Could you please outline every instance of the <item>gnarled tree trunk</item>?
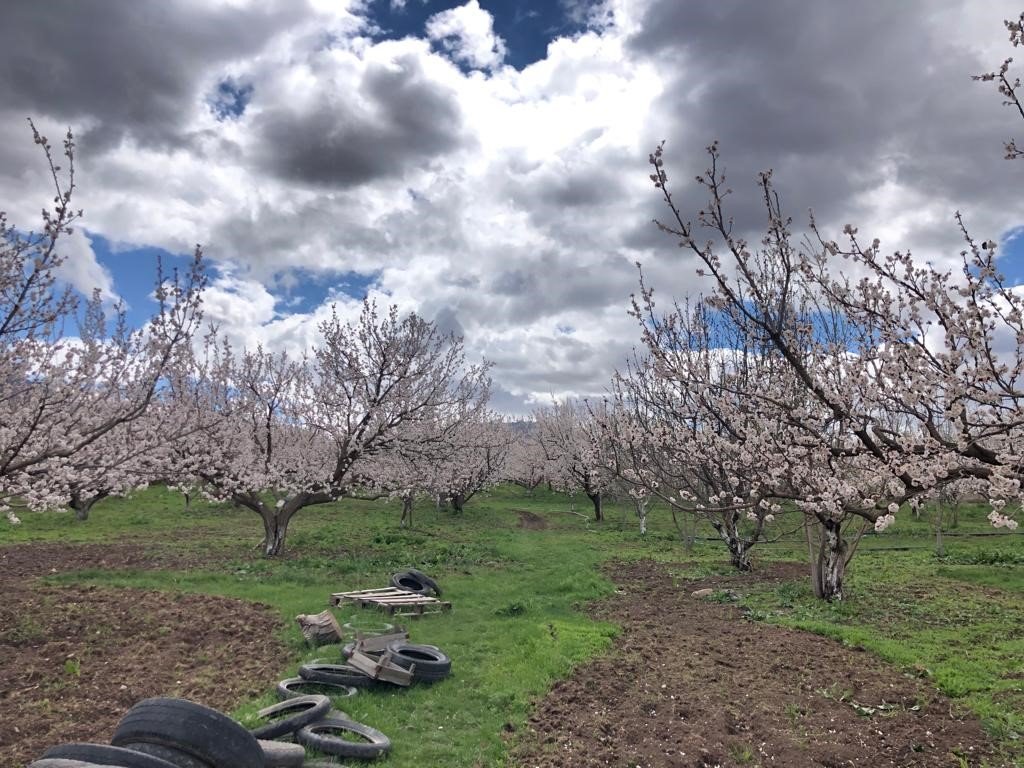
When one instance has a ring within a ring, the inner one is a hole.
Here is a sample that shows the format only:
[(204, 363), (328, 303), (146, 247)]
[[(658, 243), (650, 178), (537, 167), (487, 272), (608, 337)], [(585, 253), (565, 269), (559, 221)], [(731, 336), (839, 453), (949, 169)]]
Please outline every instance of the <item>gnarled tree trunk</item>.
[(303, 507), (333, 501), (333, 497), (326, 493), (301, 493), (287, 499), (282, 503), (268, 506), (256, 493), (236, 493), (231, 498), (236, 504), (254, 511), (261, 517), (264, 529), (264, 538), (260, 545), (266, 557), (277, 557), (284, 553), (288, 526), (294, 514)]
[(586, 494), (593, 504), (594, 510), (594, 520), (600, 522), (604, 520), (603, 506), (602, 501), (602, 496), (600, 491), (592, 492), (587, 489)]
[(821, 534), (817, 558), (812, 565), (812, 580), (815, 594), (818, 598), (830, 601), (842, 599), (848, 546), (842, 535), (841, 523), (830, 519), (819, 519)]
[(734, 512), (723, 521), (711, 520), (711, 524), (727, 547), (730, 554), (731, 563), (738, 571), (749, 572), (752, 568), (750, 557), (750, 551), (753, 546), (753, 542), (748, 541), (741, 536), (738, 529), (739, 515)]
[(90, 496), (83, 496), (80, 491), (72, 491), (68, 506), (75, 511), (77, 521), (84, 521), (88, 520), (91, 509), (98, 502), (110, 495), (108, 491), (102, 491)]

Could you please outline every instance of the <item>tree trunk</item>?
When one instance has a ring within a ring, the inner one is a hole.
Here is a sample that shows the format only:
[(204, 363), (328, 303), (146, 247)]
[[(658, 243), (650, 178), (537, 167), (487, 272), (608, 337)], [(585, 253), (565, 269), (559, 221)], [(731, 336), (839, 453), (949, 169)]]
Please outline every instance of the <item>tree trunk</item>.
[(640, 535), (645, 536), (647, 532), (647, 499), (636, 499), (635, 502), (637, 515), (638, 515), (640, 527)]
[(285, 542), (289, 523), (294, 514), (303, 507), (333, 501), (335, 497), (323, 492), (308, 492), (299, 494), (269, 507), (256, 493), (240, 493), (232, 495), (232, 501), (238, 505), (256, 512), (262, 520), (264, 529), (264, 538), (261, 544), (265, 557), (278, 557), (285, 551)]
[(466, 500), (464, 493), (455, 493), (450, 498), (451, 503), (453, 510), (457, 513), (461, 513), (464, 511), (464, 507)]
[(263, 550), (266, 557), (277, 557), (283, 554), (289, 519), (282, 520), (276, 510), (266, 509), (265, 513), (261, 514), (264, 526)]
[(400, 528), (411, 528), (412, 524), (413, 506), (413, 498), (411, 494), (407, 494), (402, 497), (403, 508), (400, 523)]
[(750, 550), (753, 545), (742, 537), (737, 529), (738, 515), (734, 513), (724, 521), (712, 520), (712, 524), (729, 550), (731, 563), (736, 569), (742, 572), (748, 572), (752, 570), (752, 565), (750, 559)]
[(941, 558), (945, 556), (942, 528), (942, 524), (943, 512), (941, 503), (936, 503), (936, 556)]
[(688, 512), (684, 521), (684, 547), (687, 552), (691, 552), (695, 549), (696, 533), (698, 519), (696, 514), (692, 512)]
[(827, 601), (842, 600), (848, 544), (842, 537), (841, 523), (827, 519), (820, 521), (822, 533), (817, 560), (817, 567), (811, 570), (816, 579), (815, 588), (815, 595)]
[(191, 505), (191, 494), (188, 492), (183, 492), (184, 500), (184, 511), (189, 512)]
[(80, 521), (84, 521), (88, 520), (91, 509), (97, 502), (109, 496), (108, 492), (102, 491), (90, 496), (82, 496), (79, 491), (73, 491), (68, 506), (75, 511), (76, 519)]
[(313, 646), (343, 642), (344, 636), (342, 629), (333, 615), (328, 609), (315, 615), (299, 614), (295, 618), (306, 641)]
[(595, 521), (600, 522), (604, 520), (604, 516), (602, 502), (602, 496), (600, 491), (592, 493), (586, 490), (586, 494), (593, 504), (594, 510), (594, 517)]

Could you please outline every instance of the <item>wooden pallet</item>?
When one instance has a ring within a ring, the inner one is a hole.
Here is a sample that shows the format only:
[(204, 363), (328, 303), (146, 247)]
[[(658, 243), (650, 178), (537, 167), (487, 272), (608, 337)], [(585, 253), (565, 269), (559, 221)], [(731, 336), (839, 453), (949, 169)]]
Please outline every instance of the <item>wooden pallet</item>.
[(421, 595), (392, 587), (347, 592), (333, 593), (330, 599), (332, 605), (336, 606), (346, 603), (354, 603), (362, 607), (376, 607), (388, 614), (415, 618), (427, 613), (437, 613), (451, 609), (451, 603), (432, 596)]

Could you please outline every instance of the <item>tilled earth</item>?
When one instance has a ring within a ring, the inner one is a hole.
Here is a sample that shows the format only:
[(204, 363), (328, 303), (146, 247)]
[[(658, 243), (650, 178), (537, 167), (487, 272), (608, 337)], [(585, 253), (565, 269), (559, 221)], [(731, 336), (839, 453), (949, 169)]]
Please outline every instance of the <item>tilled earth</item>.
[(72, 741), (107, 741), (122, 714), (137, 701), (152, 696), (177, 696), (225, 711), (266, 690), (290, 652), (277, 640), (282, 620), (268, 608), (225, 598), (79, 586), (50, 586), (37, 583), (36, 577), (67, 571), (98, 568), (138, 568), (187, 569), (199, 563), (174, 554), (157, 554), (134, 544), (79, 545), (29, 544), (0, 550), (0, 768), (23, 766), (53, 744)]
[[(567, 680), (558, 683), (537, 708), (517, 749), (514, 764), (523, 768), (614, 766), (619, 768), (783, 766), (787, 768), (858, 766), (958, 766), (1001, 765), (976, 718), (956, 716), (953, 704), (921, 680), (908, 677), (869, 654), (822, 637), (744, 620), (735, 607), (691, 597), (692, 589), (740, 585), (727, 577), (677, 586), (662, 567), (644, 562), (618, 565), (610, 573), (621, 593), (595, 607), (594, 614), (624, 627), (611, 655), (581, 667)], [(766, 566), (758, 578), (799, 578), (804, 570)]]

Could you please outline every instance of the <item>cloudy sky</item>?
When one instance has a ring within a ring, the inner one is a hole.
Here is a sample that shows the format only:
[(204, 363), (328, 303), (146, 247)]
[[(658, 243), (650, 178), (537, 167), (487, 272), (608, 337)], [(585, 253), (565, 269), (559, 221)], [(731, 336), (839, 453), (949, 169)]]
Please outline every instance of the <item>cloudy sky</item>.
[(787, 210), (802, 224), (810, 207), (827, 233), (850, 221), (891, 249), (911, 248), (922, 258), (951, 265), (960, 247), (952, 213), (962, 210), (976, 236), (999, 239), (1006, 273), (1024, 279), (1024, 244), (1013, 237), (1024, 220), (1020, 165), (1003, 160), (1002, 142), (1024, 131), (991, 86), (969, 79), (1013, 54), (1001, 21), (1021, 11), (1003, 0), (713, 0), (322, 0), (6, 0), (0, 32), (0, 208), (25, 230), (35, 226), (48, 194), (43, 162), (24, 119), (30, 115), (55, 143), (69, 124), (78, 136), (79, 204), (86, 209), (85, 223), (66, 244), (69, 282), (126, 300), (135, 323), (147, 318), (157, 255), (173, 262), (202, 242), (213, 271), (205, 312), (239, 343), (298, 347), (315, 342), (317, 324), (334, 305), (353, 315), (365, 294), (419, 313), (464, 336), (469, 355), (493, 360), (498, 406), (513, 414), (558, 395), (599, 393), (639, 337), (627, 310), (640, 262), (659, 295), (682, 297), (700, 290), (693, 263), (650, 222), (666, 212), (648, 178), (647, 156), (665, 138), (667, 167), (684, 210), (697, 211), (702, 199), (690, 180), (704, 168), (704, 145), (719, 139), (741, 228), (758, 226), (756, 171), (772, 167)]

